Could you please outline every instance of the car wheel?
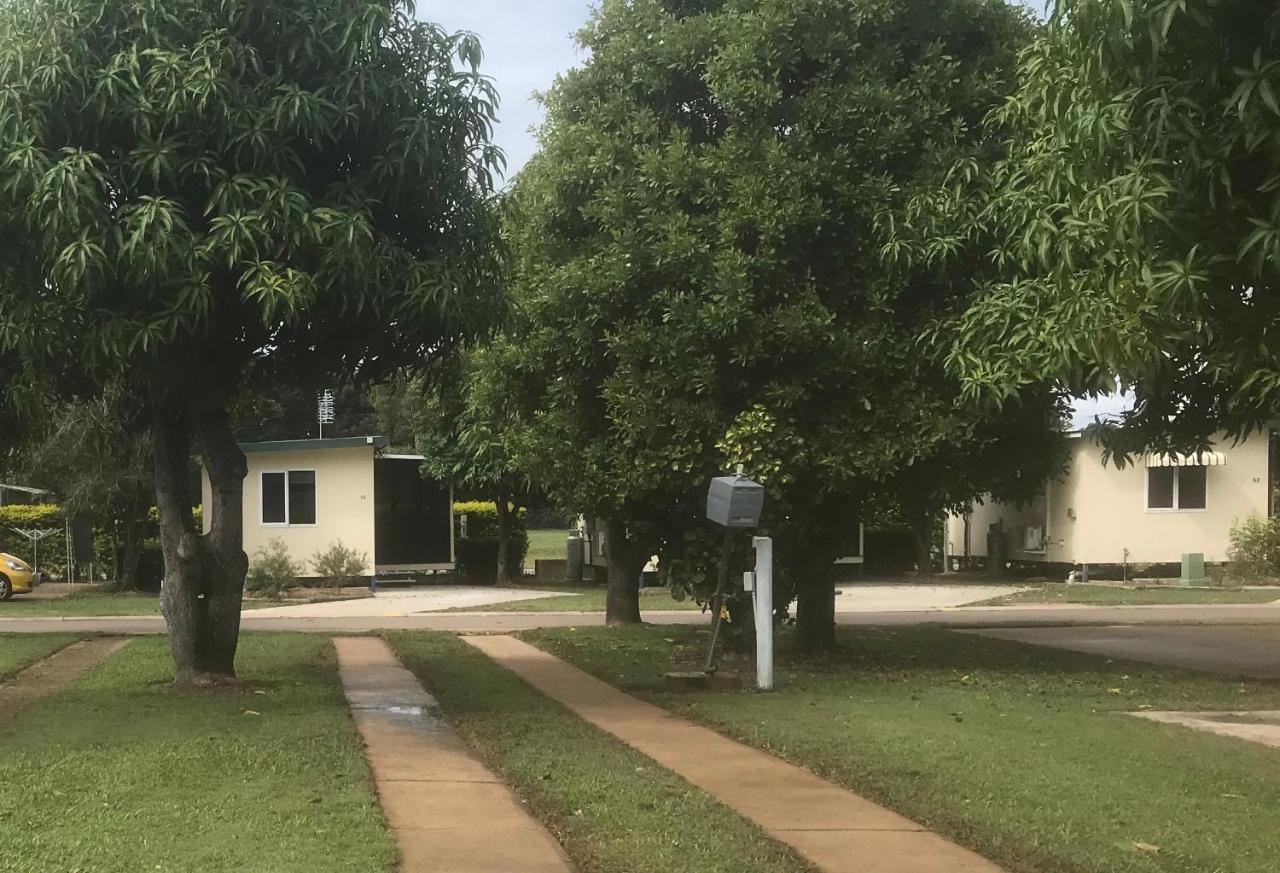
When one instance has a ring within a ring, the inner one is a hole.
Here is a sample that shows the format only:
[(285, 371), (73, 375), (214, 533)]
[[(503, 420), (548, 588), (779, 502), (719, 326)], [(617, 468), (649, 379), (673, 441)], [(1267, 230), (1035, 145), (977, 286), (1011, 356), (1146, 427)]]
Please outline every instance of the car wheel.
[(12, 585), (10, 580), (2, 574), (0, 574), (0, 602), (9, 601), (13, 595)]

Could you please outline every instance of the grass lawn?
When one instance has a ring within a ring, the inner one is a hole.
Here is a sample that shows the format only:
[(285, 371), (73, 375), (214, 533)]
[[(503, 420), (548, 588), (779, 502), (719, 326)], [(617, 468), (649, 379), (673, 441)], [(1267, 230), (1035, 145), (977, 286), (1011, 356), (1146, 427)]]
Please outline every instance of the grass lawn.
[[(48, 656), (75, 641), (77, 637), (73, 635), (56, 634), (54, 635), (0, 635), (0, 680), (7, 679), (27, 666)], [(4, 745), (0, 741), (0, 749)]]
[[(10, 601), (0, 604), (0, 619), (13, 618), (66, 617), (76, 618), (85, 617), (140, 616), (160, 615), (160, 602), (157, 594), (132, 592), (106, 592), (95, 586), (86, 586), (83, 591), (77, 591), (56, 600), (40, 599), (26, 599), (20, 594)], [(287, 599), (256, 598), (243, 601), (242, 610), (248, 610), (310, 602), (306, 599)], [(314, 599), (346, 599), (341, 597), (318, 594)]]
[(406, 666), (417, 674), (438, 699), (451, 724), (466, 741), (528, 801), (534, 812), (547, 822), (583, 873), (626, 873), (649, 870), (677, 873), (795, 873), (811, 869), (733, 812), (716, 803), (698, 789), (586, 723), (452, 635), (396, 633), (387, 637)]
[(538, 529), (527, 531), (528, 537), (528, 548), (525, 559), (526, 566), (532, 567), (535, 559), (565, 559), (567, 552), (566, 541), (570, 531), (566, 529)]
[(1109, 605), (1210, 604), (1241, 604), (1264, 603), (1280, 600), (1280, 589), (1266, 591), (1222, 588), (1214, 589), (1165, 587), (1151, 588), (1126, 588), (1098, 585), (1068, 585), (1060, 583), (1049, 583), (1041, 586), (968, 606), (999, 606), (1017, 604), (1057, 603)]
[(4, 603), (0, 603), (0, 618), (127, 616), (160, 615), (159, 597), (155, 594), (133, 593), (111, 593), (86, 585), (85, 590), (74, 592), (65, 597), (54, 600), (24, 598), (21, 594)]
[(706, 630), (670, 626), (657, 628), (534, 631), (523, 636), (625, 689), (745, 741), (811, 768), (974, 848), (1012, 871), (1043, 873), (1273, 873), (1280, 853), (1276, 811), (1280, 806), (1280, 754), (1272, 748), (1131, 718), (1124, 711), (1141, 709), (1280, 708), (1280, 683), (1231, 680), (927, 628), (840, 629), (843, 653), (817, 665), (783, 658), (778, 694), (663, 692), (658, 675), (673, 664), (686, 665), (705, 646)]
[(259, 873), (393, 871), (397, 854), (376, 802), (361, 745), (344, 703), (330, 643), (324, 637), (248, 635), (242, 638), (240, 666), (244, 689), (177, 694), (166, 686), (173, 673), (165, 639), (138, 639), (79, 682), (0, 728), (0, 867), (32, 873), (164, 871), (168, 873), (221, 873), (232, 869)]
[[(525, 587), (548, 591), (564, 591), (578, 596), (570, 597), (551, 597), (483, 606), (459, 608), (449, 611), (466, 612), (603, 612), (605, 608), (605, 589), (600, 586), (545, 585), (534, 582)], [(642, 592), (640, 602), (642, 612), (646, 610), (701, 610), (699, 604), (691, 600), (676, 601), (672, 598), (668, 590), (654, 588)]]

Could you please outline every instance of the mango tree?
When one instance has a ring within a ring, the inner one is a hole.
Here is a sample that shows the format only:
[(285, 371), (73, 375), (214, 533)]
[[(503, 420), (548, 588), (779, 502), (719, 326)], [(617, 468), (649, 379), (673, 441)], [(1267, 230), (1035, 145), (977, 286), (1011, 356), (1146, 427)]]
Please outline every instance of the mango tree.
[[(20, 359), (23, 379), (56, 378), (61, 392), (90, 394), (119, 379), (145, 403), (153, 441), (165, 576), (162, 601), (179, 683), (213, 683), (233, 676), (246, 559), (242, 546), (242, 494), (246, 465), (229, 423), (228, 408), (250, 367), (269, 384), (273, 375), (293, 384), (331, 372), (356, 379), (441, 351), (483, 325), (495, 298), (488, 188), (501, 155), (488, 143), (496, 98), (490, 83), (477, 73), (478, 41), (416, 20), (407, 4), (393, 0), (143, 0), (29, 0), (0, 3), (0, 231), (7, 271), (0, 289), (0, 357)], [(190, 465), (198, 455), (213, 489), (202, 532), (193, 520)]]
[(1019, 89), (992, 120), (992, 132), (1008, 143), (1008, 157), (991, 165), (964, 164), (949, 183), (920, 198), (908, 228), (917, 258), (939, 262), (974, 245), (991, 254), (995, 270), (979, 274), (979, 300), (956, 330), (950, 362), (972, 394), (1002, 399), (1030, 385), (1055, 382), (1077, 393), (1114, 393), (1118, 380), (1138, 393), (1124, 427), (1101, 431), (1121, 453), (1159, 446), (1187, 450), (1222, 429), (1239, 436), (1265, 424), (1280, 403), (1280, 294), (1280, 152), (1275, 141), (1280, 119), (1280, 18), (1273, 3), (1250, 0), (1059, 0), (1047, 27), (1022, 58)]

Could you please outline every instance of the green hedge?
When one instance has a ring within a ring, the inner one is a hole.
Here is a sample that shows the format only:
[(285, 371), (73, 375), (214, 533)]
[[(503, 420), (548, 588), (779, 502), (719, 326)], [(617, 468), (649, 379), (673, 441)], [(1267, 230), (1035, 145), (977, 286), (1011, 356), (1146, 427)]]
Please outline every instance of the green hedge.
[(61, 506), (51, 504), (35, 504), (29, 505), (16, 504), (0, 506), (0, 527), (14, 528), (26, 530), (46, 528), (61, 528), (65, 522)]
[[(491, 584), (495, 581), (498, 549), (497, 528), (497, 509), (494, 501), (458, 501), (453, 506), (458, 535), (455, 542), (458, 574), (460, 578), (475, 583)], [(521, 508), (513, 514), (511, 540), (508, 545), (508, 574), (517, 578), (522, 574), (524, 559), (528, 549), (528, 535), (525, 526), (525, 510)], [(461, 517), (467, 515), (467, 536), (461, 535)]]

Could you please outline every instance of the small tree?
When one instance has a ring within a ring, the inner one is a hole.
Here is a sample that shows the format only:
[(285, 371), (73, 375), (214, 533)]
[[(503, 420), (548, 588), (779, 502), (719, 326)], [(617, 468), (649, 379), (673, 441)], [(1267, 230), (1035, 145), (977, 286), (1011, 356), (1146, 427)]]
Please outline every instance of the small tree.
[(491, 347), (475, 346), (465, 350), (423, 373), (418, 381), (419, 399), (412, 413), (419, 450), (426, 458), (422, 469), (428, 475), (490, 494), (496, 509), (497, 545), (495, 577), (498, 585), (506, 585), (519, 578), (523, 569), (515, 559), (516, 516), (527, 494), (524, 478), (516, 471), (512, 440), (520, 423), (528, 418), (528, 397), (507, 368), (505, 343)]
[[(242, 545), (242, 488), (246, 465), (231, 429), (228, 409), (251, 368), (260, 385), (280, 378), (293, 385), (328, 374), (367, 379), (396, 365), (437, 354), (487, 323), (495, 294), (489, 190), (499, 153), (488, 142), (495, 102), (492, 85), (475, 71), (481, 53), (474, 36), (450, 36), (395, 0), (248, 0), (123, 3), (112, 0), (31, 0), (0, 4), (0, 230), (7, 271), (0, 279), (0, 361), (17, 360), (20, 382), (54, 379), (60, 391), (91, 394), (119, 380), (145, 402), (153, 441), (165, 576), (162, 601), (179, 683), (215, 682), (233, 676), (246, 560)], [(192, 515), (189, 462), (198, 454), (212, 483), (204, 534)]]
[(135, 590), (139, 585), (138, 572), (149, 521), (148, 514), (154, 498), (154, 465), (143, 405), (120, 384), (107, 385), (99, 398), (72, 402), (55, 402), (40, 411), (13, 465), (29, 481), (54, 492), (69, 515), (85, 517), (100, 526), (119, 526), (121, 550), (111, 585), (118, 590)]

